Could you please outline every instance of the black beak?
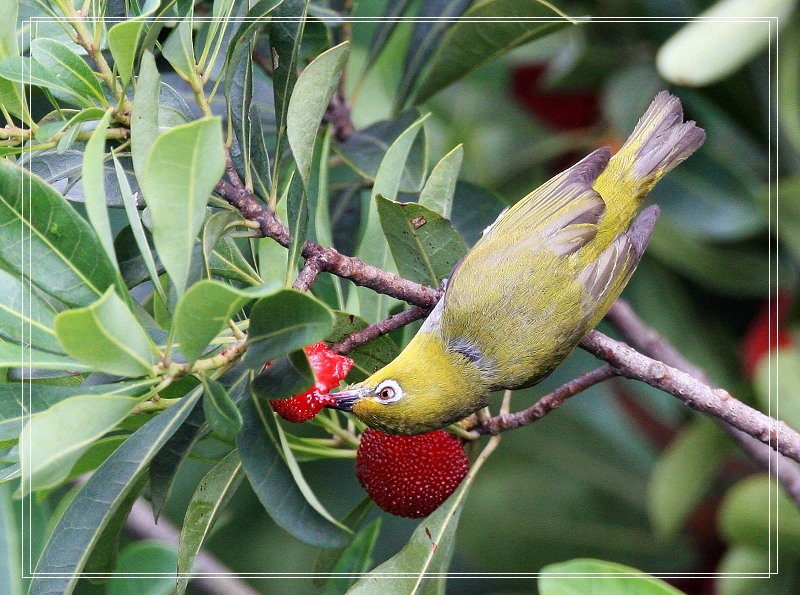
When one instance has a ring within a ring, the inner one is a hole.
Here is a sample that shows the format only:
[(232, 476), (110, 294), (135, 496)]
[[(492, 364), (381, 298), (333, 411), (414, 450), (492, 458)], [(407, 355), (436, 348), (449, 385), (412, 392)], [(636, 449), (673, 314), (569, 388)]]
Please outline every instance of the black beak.
[(328, 396), (335, 398), (335, 402), (326, 404), (327, 407), (347, 412), (353, 411), (352, 410), (354, 403), (362, 397), (363, 392), (361, 390), (352, 388)]

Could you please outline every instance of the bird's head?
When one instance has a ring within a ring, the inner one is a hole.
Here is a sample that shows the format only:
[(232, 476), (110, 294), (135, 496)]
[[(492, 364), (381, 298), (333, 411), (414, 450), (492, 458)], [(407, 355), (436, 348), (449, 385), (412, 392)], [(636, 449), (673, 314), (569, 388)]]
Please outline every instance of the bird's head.
[(440, 429), (465, 417), (486, 405), (488, 398), (476, 370), (462, 361), (462, 356), (447, 352), (437, 344), (434, 337), (425, 337), (426, 333), (419, 333), (397, 358), (365, 380), (331, 396), (336, 401), (328, 406), (345, 411), (350, 411), (359, 419), (369, 426), (386, 433), (414, 435)]

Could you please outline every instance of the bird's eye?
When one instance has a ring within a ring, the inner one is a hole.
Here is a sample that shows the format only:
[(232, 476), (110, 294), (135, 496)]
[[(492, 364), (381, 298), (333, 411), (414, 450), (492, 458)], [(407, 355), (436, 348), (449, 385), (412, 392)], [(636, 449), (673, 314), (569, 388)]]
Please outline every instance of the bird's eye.
[(393, 403), (403, 397), (403, 391), (399, 384), (395, 381), (390, 379), (384, 381), (376, 387), (374, 395), (377, 401), (383, 404)]

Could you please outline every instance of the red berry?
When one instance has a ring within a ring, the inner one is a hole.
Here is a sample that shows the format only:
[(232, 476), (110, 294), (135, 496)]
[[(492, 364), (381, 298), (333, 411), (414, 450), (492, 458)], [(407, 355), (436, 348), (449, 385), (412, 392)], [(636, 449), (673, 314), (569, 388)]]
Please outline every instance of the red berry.
[(453, 435), (443, 430), (412, 436), (386, 434), (368, 427), (362, 434), (356, 458), (356, 476), (369, 495), (381, 508), (389, 513), (410, 518), (418, 518), (427, 516), (442, 504), (456, 489), (468, 471), (468, 461), (460, 440)]
[(788, 330), (787, 315), (791, 307), (791, 301), (788, 295), (782, 293), (772, 297), (763, 305), (756, 317), (752, 321), (741, 343), (742, 365), (745, 376), (749, 378), (753, 377), (762, 359), (771, 351), (773, 352), (783, 347), (791, 347), (794, 343)]
[(342, 379), (346, 376), (353, 364), (353, 360), (348, 357), (336, 354), (330, 351), (324, 341), (303, 348), (316, 378), (314, 385), (306, 391), (298, 395), (285, 399), (269, 401), (273, 410), (285, 420), (296, 423), (308, 421), (314, 417), (326, 404), (336, 402), (333, 398), (328, 396), (328, 392), (339, 385)]

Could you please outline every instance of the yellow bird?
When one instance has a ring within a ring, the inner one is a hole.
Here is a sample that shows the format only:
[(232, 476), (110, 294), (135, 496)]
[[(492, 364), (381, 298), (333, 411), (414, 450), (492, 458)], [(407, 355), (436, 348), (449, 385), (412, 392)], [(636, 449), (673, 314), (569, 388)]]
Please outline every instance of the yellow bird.
[(362, 382), (336, 394), (334, 408), (352, 412), (367, 425), (384, 432), (396, 434), (418, 434), (445, 427), (488, 405), (490, 391), (529, 387), (549, 375), (600, 320), (622, 292), (649, 242), (659, 211), (656, 205), (646, 208), (633, 220), (643, 199), (661, 177), (692, 154), (703, 142), (706, 134), (691, 121), (684, 122), (680, 101), (665, 91), (658, 94), (621, 149), (612, 158), (609, 147), (601, 148), (539, 187), (499, 216), (452, 272), (444, 294), (419, 331), (397, 358)]

